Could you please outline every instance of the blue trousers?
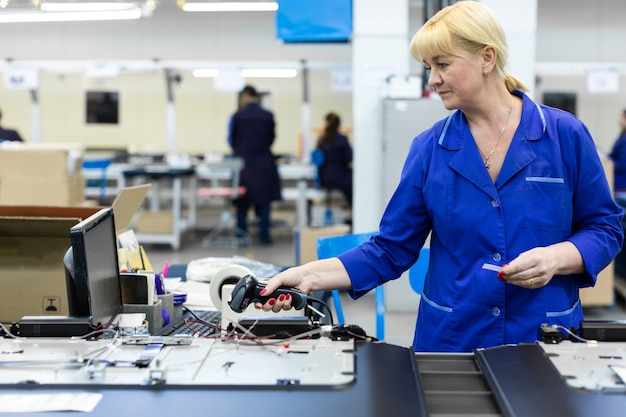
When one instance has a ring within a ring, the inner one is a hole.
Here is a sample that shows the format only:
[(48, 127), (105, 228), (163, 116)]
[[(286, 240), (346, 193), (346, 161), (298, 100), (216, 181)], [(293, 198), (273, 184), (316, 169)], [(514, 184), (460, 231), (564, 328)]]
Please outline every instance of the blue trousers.
[[(262, 243), (270, 243), (271, 241), (269, 233), (270, 219), (270, 203), (265, 203), (263, 204), (259, 204), (253, 205), (255, 209), (255, 213), (259, 221), (259, 241)], [(238, 230), (248, 233), (247, 221), (248, 212), (252, 204), (245, 202), (239, 200), (236, 204), (237, 210), (237, 226)]]

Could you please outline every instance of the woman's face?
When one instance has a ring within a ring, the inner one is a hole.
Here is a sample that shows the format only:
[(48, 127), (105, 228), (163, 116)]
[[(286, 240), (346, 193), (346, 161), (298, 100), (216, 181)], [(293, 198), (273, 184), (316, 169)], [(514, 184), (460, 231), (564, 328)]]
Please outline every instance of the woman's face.
[(483, 79), (481, 62), (480, 58), (462, 51), (455, 55), (437, 55), (424, 58), (424, 64), (429, 71), (428, 85), (440, 96), (446, 109), (449, 110), (461, 108), (472, 99), (476, 99), (479, 90), (483, 84)]

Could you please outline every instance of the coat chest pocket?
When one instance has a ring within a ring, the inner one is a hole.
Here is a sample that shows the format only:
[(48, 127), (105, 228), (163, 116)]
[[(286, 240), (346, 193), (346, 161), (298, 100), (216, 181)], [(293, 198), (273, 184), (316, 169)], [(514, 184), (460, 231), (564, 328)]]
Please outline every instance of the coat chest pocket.
[(549, 230), (564, 230), (566, 227), (566, 220), (567, 214), (565, 204), (565, 186), (563, 178), (545, 177), (525, 177), (525, 184), (524, 206), (525, 214), (525, 226), (535, 228)]

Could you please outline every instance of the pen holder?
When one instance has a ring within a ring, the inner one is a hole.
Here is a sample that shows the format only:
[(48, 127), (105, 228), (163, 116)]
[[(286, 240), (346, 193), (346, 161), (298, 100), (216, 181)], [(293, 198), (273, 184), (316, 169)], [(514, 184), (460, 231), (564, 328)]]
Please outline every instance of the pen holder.
[(179, 321), (183, 317), (184, 311), (183, 305), (187, 299), (187, 293), (183, 292), (172, 292), (173, 297), (173, 301), (174, 313), (173, 320)]
[(167, 292), (164, 294), (158, 295), (158, 297), (162, 303), (162, 307), (167, 313), (167, 317), (169, 318), (169, 322), (166, 324), (164, 319), (163, 327), (170, 323), (174, 322), (176, 320), (176, 316), (174, 306), (174, 296), (172, 292)]
[(148, 324), (148, 330), (151, 335), (153, 335), (160, 330), (163, 326), (163, 317), (162, 313), (163, 307), (163, 300), (159, 299), (157, 302), (151, 305), (137, 304), (123, 304), (123, 313), (145, 313)]

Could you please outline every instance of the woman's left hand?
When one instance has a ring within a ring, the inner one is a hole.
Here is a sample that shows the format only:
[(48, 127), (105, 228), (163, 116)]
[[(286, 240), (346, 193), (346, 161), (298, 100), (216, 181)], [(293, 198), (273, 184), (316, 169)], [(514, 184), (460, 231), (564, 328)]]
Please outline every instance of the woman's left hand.
[(552, 247), (537, 247), (522, 253), (516, 258), (508, 264), (504, 264), (497, 277), (507, 283), (525, 288), (534, 289), (542, 287), (548, 284), (557, 271), (558, 265), (558, 260), (555, 251)]

